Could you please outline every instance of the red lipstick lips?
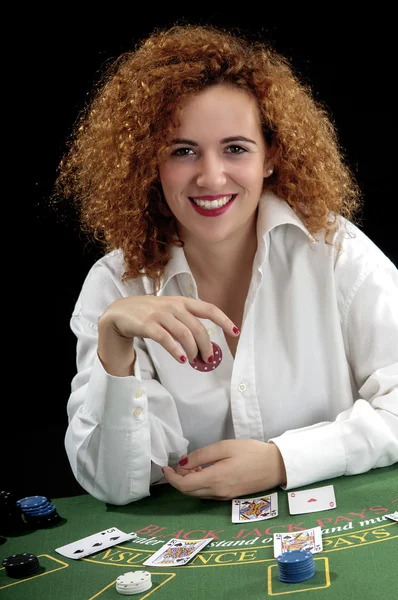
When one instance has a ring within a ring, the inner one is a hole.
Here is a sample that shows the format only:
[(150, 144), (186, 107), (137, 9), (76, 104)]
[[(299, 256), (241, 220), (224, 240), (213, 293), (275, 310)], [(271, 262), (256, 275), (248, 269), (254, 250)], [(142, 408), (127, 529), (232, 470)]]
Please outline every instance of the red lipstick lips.
[(211, 195), (195, 196), (195, 199), (207, 201), (210, 201), (215, 200), (229, 196), (233, 196), (237, 194), (219, 194), (217, 195)]
[[(229, 202), (223, 206), (213, 209), (206, 209), (197, 205), (191, 198), (189, 198), (192, 206), (200, 215), (208, 217), (216, 217), (226, 212), (233, 203), (237, 195), (238, 194), (234, 194)], [(207, 200), (215, 200), (219, 198), (223, 198), (227, 195), (223, 195), (211, 196), (195, 196), (196, 199)]]

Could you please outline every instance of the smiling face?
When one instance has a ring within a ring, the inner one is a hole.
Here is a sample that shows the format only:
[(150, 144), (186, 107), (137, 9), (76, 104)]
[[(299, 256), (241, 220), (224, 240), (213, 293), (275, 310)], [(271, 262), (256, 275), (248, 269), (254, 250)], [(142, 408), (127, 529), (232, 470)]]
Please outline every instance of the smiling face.
[(169, 140), (170, 145), (166, 159), (160, 163), (160, 179), (166, 202), (177, 220), (179, 235), (186, 242), (194, 237), (204, 242), (217, 242), (235, 235), (240, 229), (249, 231), (255, 222), (257, 206), (263, 189), (263, 179), (269, 176), (268, 169), (273, 168), (271, 152), (266, 144), (261, 130), (259, 110), (255, 99), (239, 88), (220, 84), (208, 88), (185, 101), (178, 116), (179, 125), (172, 133)]

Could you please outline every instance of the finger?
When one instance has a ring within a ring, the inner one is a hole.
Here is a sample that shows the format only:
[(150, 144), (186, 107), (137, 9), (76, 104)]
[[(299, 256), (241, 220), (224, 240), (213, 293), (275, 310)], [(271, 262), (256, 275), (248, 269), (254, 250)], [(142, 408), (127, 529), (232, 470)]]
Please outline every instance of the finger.
[(170, 484), (184, 494), (192, 495), (196, 495), (195, 492), (200, 490), (204, 493), (205, 490), (208, 495), (212, 493), (207, 483), (209, 476), (205, 473), (206, 469), (196, 472), (190, 473), (185, 476), (175, 472), (171, 467), (167, 466), (162, 469), (165, 477)]
[(231, 451), (230, 444), (228, 444), (228, 440), (224, 440), (204, 447), (199, 449), (195, 450), (182, 459), (182, 463), (178, 465), (186, 469), (191, 469), (216, 462), (231, 457)]
[(187, 305), (190, 311), (194, 316), (210, 320), (214, 323), (222, 328), (226, 334), (235, 337), (241, 333), (235, 323), (220, 309), (216, 305), (199, 300), (193, 299), (187, 299)]
[(209, 496), (209, 490), (207, 489), (198, 489), (200, 490), (196, 490), (189, 492), (180, 492), (182, 493), (189, 496), (194, 497), (198, 497), (204, 499), (208, 499), (219, 500), (221, 499), (214, 496)]
[(185, 476), (190, 473), (193, 472), (199, 472), (201, 469), (201, 467), (197, 467), (193, 469), (185, 469), (177, 465), (176, 469), (175, 469), (177, 473), (183, 476)]
[[(158, 323), (151, 323), (147, 326), (143, 337), (151, 339), (160, 344), (166, 351), (170, 353), (177, 362), (182, 363), (186, 363), (188, 359), (186, 352), (165, 327)], [(197, 352), (197, 347), (192, 336), (193, 346)], [(191, 354), (195, 352), (195, 350), (191, 350)]]
[[(206, 327), (193, 315), (187, 311), (176, 314), (176, 318), (185, 326), (185, 330), (181, 332), (183, 334), (177, 338), (185, 350), (187, 347), (185, 341), (182, 337), (186, 331), (189, 331), (194, 343), (194, 355), (187, 351), (188, 361), (193, 362), (199, 354), (205, 362), (209, 363), (213, 361), (214, 350)], [(186, 341), (191, 342), (191, 338)]]
[(178, 361), (183, 362), (180, 357), (185, 356), (189, 362), (194, 361), (200, 352), (206, 362), (212, 362), (207, 359), (212, 358), (213, 352), (213, 348), (207, 331), (203, 324), (194, 316), (187, 311), (185, 307), (168, 313), (162, 312), (152, 315), (155, 322), (147, 324), (145, 337), (149, 337), (161, 345)]
[(178, 489), (182, 494), (194, 497), (199, 497), (203, 499), (216, 500), (220, 501), (221, 500), (227, 500), (230, 498), (213, 495), (213, 491), (208, 488), (191, 489), (187, 490), (181, 488), (172, 477), (167, 482), (176, 489)]
[(176, 471), (178, 474), (182, 474), (180, 475), (185, 476), (190, 473), (196, 472), (200, 472), (202, 469), (202, 467), (198, 467), (191, 469), (185, 469), (179, 466), (178, 465)]
[[(207, 482), (207, 477), (203, 487), (200, 487), (202, 479), (197, 476), (198, 472), (194, 473), (193, 476), (189, 474), (185, 476), (175, 472), (171, 467), (164, 467), (163, 470), (164, 476), (168, 483), (185, 495), (195, 497), (199, 497), (203, 499), (215, 500), (219, 501), (224, 500), (230, 500), (232, 497), (217, 495), (215, 494), (215, 490), (210, 486), (210, 482)], [(211, 467), (206, 470), (210, 471)]]
[(214, 353), (210, 338), (207, 329), (201, 321), (189, 311), (185, 304), (173, 307), (173, 315), (178, 323), (182, 324), (180, 327), (174, 324), (174, 329), (172, 333), (181, 344), (187, 354), (189, 362), (193, 362), (199, 354), (205, 362), (212, 362)]
[[(185, 314), (181, 311), (176, 315), (171, 312), (167, 313), (160, 313), (157, 318), (157, 322), (171, 337), (174, 341), (174, 349), (173, 356), (184, 354), (188, 361), (192, 361), (198, 354), (198, 347), (193, 330), (198, 330), (202, 329), (209, 340), (206, 329), (200, 322), (186, 311)], [(169, 343), (169, 337), (165, 337), (165, 342)], [(162, 344), (167, 351), (169, 349)], [(210, 348), (211, 345), (209, 339)]]
[(179, 323), (181, 327), (176, 327), (174, 331), (176, 332), (175, 336), (186, 352), (190, 363), (193, 362), (199, 354), (205, 362), (212, 362), (214, 352), (213, 347), (206, 327), (193, 315), (186, 310), (183, 310), (174, 315), (177, 323)]
[(187, 477), (175, 472), (171, 467), (167, 466), (162, 468), (163, 474), (164, 472), (164, 477), (168, 483), (185, 495), (195, 497), (199, 497), (203, 499), (216, 500), (227, 500), (228, 498), (223, 497), (214, 495), (214, 493), (211, 489), (207, 487), (201, 488), (195, 488), (191, 489), (192, 485), (188, 488), (184, 488), (182, 480)]

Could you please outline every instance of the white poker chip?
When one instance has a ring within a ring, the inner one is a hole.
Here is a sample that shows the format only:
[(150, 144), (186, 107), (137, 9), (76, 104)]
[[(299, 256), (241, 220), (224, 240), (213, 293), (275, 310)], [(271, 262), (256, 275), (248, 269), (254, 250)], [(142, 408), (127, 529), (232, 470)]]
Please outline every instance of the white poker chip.
[(125, 595), (131, 595), (143, 592), (151, 588), (152, 586), (151, 574), (147, 571), (140, 570), (128, 572), (120, 576), (116, 580), (116, 589), (120, 594)]

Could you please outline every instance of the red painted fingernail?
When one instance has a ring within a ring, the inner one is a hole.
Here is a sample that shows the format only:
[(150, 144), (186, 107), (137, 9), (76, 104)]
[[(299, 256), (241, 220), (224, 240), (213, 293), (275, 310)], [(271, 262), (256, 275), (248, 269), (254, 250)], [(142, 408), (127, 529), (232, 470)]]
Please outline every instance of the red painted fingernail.
[(181, 362), (184, 363), (185, 363), (187, 359), (186, 356), (181, 356), (180, 359)]
[(188, 460), (188, 458), (184, 457), (186, 458), (182, 458), (179, 462), (179, 464), (178, 462), (179, 466), (183, 466), (187, 464)]
[(189, 363), (194, 369), (200, 372), (209, 372), (213, 370), (218, 367), (221, 362), (222, 358), (222, 353), (221, 349), (215, 342), (211, 342), (213, 351), (213, 355), (206, 361), (199, 354), (195, 359)]
[(235, 334), (239, 334), (240, 332), (238, 328), (236, 326), (235, 328), (234, 326), (233, 331)]

